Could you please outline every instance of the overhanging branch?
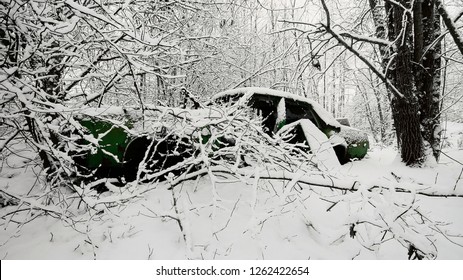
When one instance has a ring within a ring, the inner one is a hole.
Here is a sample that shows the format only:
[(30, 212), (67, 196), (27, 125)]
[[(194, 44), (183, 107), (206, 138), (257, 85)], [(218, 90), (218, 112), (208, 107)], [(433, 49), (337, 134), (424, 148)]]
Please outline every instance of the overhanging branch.
[(437, 4), (437, 9), (442, 18), (443, 21), (452, 37), (460, 52), (463, 56), (463, 38), (459, 31), (457, 29), (455, 25), (453, 20), (451, 19), (444, 6), (441, 0), (435, 0), (436, 6)]
[(321, 24), (324, 29), (344, 47), (348, 50), (358, 58), (364, 63), (382, 80), (394, 95), (395, 97), (400, 98), (404, 97), (402, 93), (392, 84), (390, 80), (367, 59), (363, 56), (343, 39), (339, 34), (332, 30), (330, 22), (330, 14), (327, 6), (325, 0), (321, 0), (322, 5), (326, 15), (327, 20), (327, 24)]

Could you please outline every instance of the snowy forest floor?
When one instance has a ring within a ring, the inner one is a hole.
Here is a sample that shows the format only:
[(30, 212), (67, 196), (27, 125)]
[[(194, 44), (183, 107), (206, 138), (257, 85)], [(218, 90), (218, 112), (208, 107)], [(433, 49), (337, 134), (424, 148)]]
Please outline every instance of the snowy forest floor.
[[(187, 181), (170, 191), (166, 183), (140, 186), (140, 192), (130, 197), (120, 196), (117, 203), (97, 204), (93, 210), (80, 212), (71, 218), (57, 218), (44, 211), (29, 211), (20, 205), (8, 205), (1, 208), (0, 259), (355, 259), (408, 259), (408, 249), (393, 238), (371, 228), (351, 227), (363, 215), (370, 215), (368, 211), (359, 213), (358, 199), (343, 191), (298, 184), (289, 190), (286, 182), (275, 180), (271, 181), (250, 179), (248, 183), (234, 181), (212, 184), (210, 178), (206, 176), (197, 180)], [(439, 163), (429, 164), (422, 168), (410, 168), (401, 163), (394, 147), (372, 147), (365, 159), (342, 166), (342, 173), (363, 183), (374, 185), (386, 185), (391, 182), (405, 187), (410, 183), (427, 186), (446, 192), (454, 190), (458, 193), (463, 193), (463, 124), (448, 123), (443, 155)], [(405, 193), (393, 193), (405, 201), (411, 201), (416, 210), (437, 225), (431, 232), (426, 229), (412, 228), (431, 240), (436, 249), (438, 259), (463, 259), (463, 198), (448, 198), (430, 197)], [(28, 151), (24, 150), (4, 160), (0, 170), (0, 190), (23, 197), (33, 194), (37, 184), (36, 168), (30, 165)], [(111, 201), (117, 196), (113, 195), (102, 195), (101, 200)], [(216, 180), (226, 179), (217, 176)], [(384, 235), (378, 239), (373, 236)]]

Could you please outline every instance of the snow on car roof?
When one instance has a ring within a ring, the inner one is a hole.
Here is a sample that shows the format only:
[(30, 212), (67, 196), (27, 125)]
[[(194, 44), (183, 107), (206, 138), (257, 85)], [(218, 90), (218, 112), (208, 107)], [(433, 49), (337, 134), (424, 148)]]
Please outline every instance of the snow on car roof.
[(258, 94), (282, 97), (293, 100), (298, 101), (304, 102), (310, 104), (314, 110), (323, 121), (328, 125), (340, 128), (341, 124), (328, 112), (318, 103), (311, 99), (290, 93), (284, 91), (271, 89), (267, 88), (257, 87), (243, 87), (224, 91), (217, 94), (212, 97), (213, 100), (226, 96), (241, 94)]

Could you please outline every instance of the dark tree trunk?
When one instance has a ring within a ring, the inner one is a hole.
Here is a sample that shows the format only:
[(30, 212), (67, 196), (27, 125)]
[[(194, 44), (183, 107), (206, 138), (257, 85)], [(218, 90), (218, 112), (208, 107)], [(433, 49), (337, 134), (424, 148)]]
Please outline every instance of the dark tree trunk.
[[(380, 53), (383, 58), (383, 68), (388, 71), (387, 76), (393, 85), (403, 94), (404, 98), (393, 97), (391, 101), (393, 118), (398, 141), (402, 154), (402, 160), (409, 165), (420, 164), (425, 156), (425, 149), (428, 143), (433, 152), (434, 157), (438, 159), (440, 151), (440, 137), (439, 133), (440, 121), (439, 114), (440, 92), (440, 58), (441, 48), (440, 43), (436, 40), (440, 34), (440, 20), (434, 0), (419, 0), (415, 1), (405, 0), (396, 1), (406, 8), (414, 2), (413, 14), (407, 13), (395, 3), (385, 1), (385, 7), (386, 17), (384, 21), (381, 16), (381, 8), (378, 4), (378, 0), (369, 0), (376, 29), (376, 36), (380, 38), (386, 38), (395, 43), (393, 49), (386, 49), (380, 46)], [(393, 52), (395, 55), (391, 64), (389, 60)], [(388, 70), (384, 68), (388, 64), (392, 65)]]
[(420, 14), (415, 16), (415, 30), (420, 30), (421, 34), (415, 34), (415, 59), (417, 83), (416, 84), (420, 107), (420, 121), (423, 128), (422, 132), (424, 140), (429, 143), (435, 158), (438, 159), (440, 154), (440, 120), (439, 116), (440, 110), (440, 83), (441, 76), (440, 72), (441, 62), (441, 44), (436, 40), (440, 35), (440, 19), (435, 5), (433, 0), (425, 0), (421, 2), (419, 0), (416, 5), (415, 11), (420, 11)]
[[(413, 59), (413, 46), (411, 30), (412, 23), (412, 19), (410, 15), (404, 15), (404, 10), (399, 6), (387, 4), (386, 6), (388, 17), (388, 35), (390, 40), (395, 42), (396, 55), (394, 59), (393, 66), (390, 70), (388, 75), (393, 83), (399, 91), (403, 94), (403, 98), (394, 96), (392, 99), (392, 111), (398, 142), (401, 152), (402, 160), (408, 165), (413, 165), (420, 164), (424, 158), (424, 147), (420, 127), (419, 107), (418, 100), (416, 96), (415, 80), (412, 63)], [(401, 0), (400, 3), (406, 7), (410, 6), (410, 0)]]

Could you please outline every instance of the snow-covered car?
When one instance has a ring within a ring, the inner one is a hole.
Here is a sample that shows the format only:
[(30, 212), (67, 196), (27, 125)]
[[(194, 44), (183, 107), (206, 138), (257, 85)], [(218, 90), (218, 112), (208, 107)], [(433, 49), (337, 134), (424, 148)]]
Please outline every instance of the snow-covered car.
[(368, 138), (366, 133), (354, 128), (340, 124), (337, 120), (320, 105), (313, 100), (286, 92), (264, 88), (252, 87), (246, 88), (239, 88), (222, 92), (213, 96), (211, 103), (222, 104), (233, 103), (238, 102), (253, 109), (257, 115), (261, 116), (263, 120), (262, 123), (265, 131), (270, 135), (276, 134), (281, 130), (289, 129), (294, 129), (294, 137), (290, 140), (294, 143), (301, 143), (305, 141), (310, 144), (307, 134), (313, 134), (314, 130), (309, 128), (310, 123), (300, 120), (308, 120), (316, 126), (319, 130), (325, 134), (334, 150), (339, 161), (342, 164), (346, 163), (353, 159), (362, 159), (367, 153), (369, 146)]
[(212, 136), (211, 150), (215, 150), (234, 145), (233, 136), (213, 136), (208, 132), (220, 123), (225, 108), (236, 105), (241, 109), (250, 111), (252, 115), (261, 117), (263, 130), (272, 137), (289, 132), (291, 136), (288, 141), (293, 144), (304, 143), (315, 154), (320, 150), (327, 151), (334, 155), (319, 158), (319, 162), (329, 161), (343, 164), (353, 159), (362, 159), (367, 152), (369, 145), (366, 133), (339, 123), (333, 116), (312, 100), (285, 92), (263, 88), (241, 88), (217, 93), (205, 107), (196, 109), (175, 108), (150, 105), (145, 105), (144, 112), (135, 108), (125, 108), (112, 106), (107, 108), (91, 108), (81, 109), (78, 119), (84, 130), (76, 143), (80, 148), (72, 147), (70, 155), (78, 168), (81, 177), (85, 176), (90, 181), (102, 178), (119, 178), (121, 183), (133, 181), (141, 174), (150, 174), (147, 179), (160, 175), (159, 180), (169, 173), (180, 174), (186, 170), (174, 167), (188, 158), (194, 158), (198, 150), (199, 143), (206, 144)]

